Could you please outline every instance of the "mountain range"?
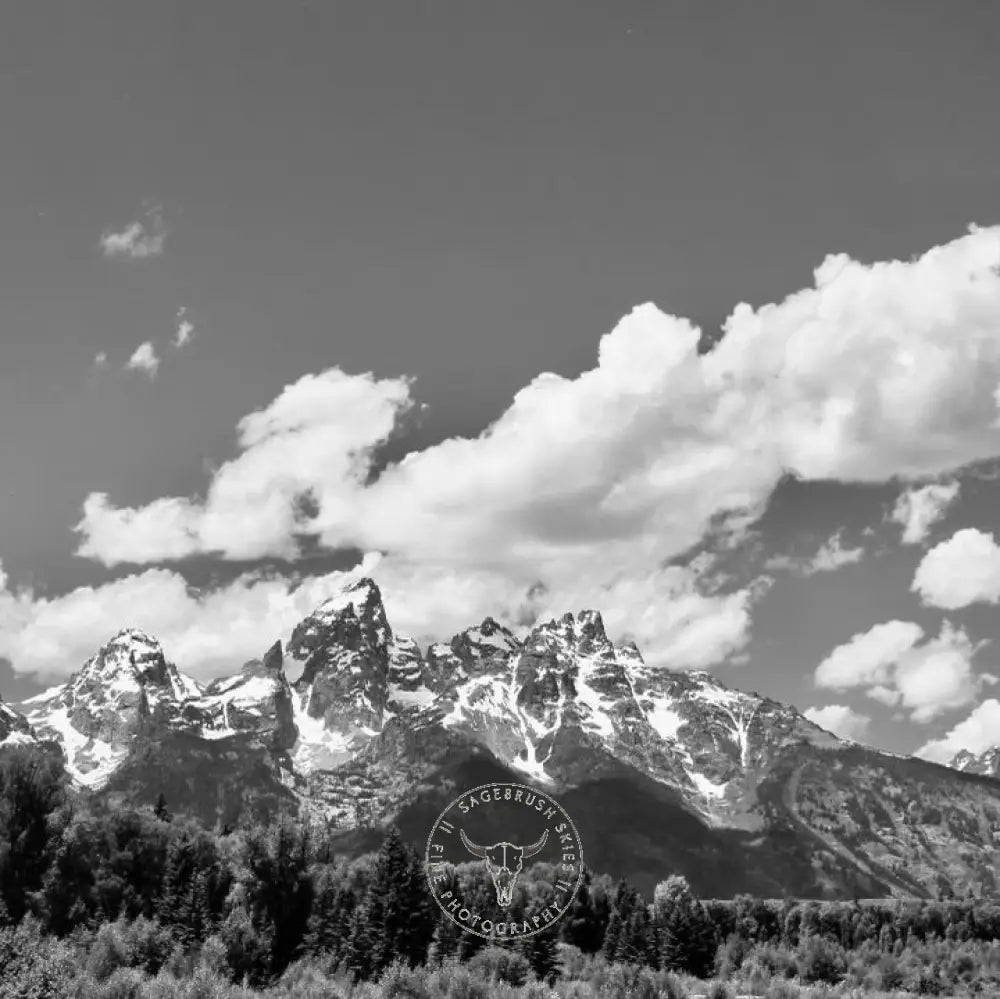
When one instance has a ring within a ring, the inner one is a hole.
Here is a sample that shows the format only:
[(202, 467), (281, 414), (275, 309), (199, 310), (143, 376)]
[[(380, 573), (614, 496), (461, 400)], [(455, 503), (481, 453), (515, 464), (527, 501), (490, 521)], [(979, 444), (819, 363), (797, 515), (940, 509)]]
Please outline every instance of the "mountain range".
[(997, 895), (1000, 852), (1000, 748), (978, 758), (960, 753), (952, 767), (883, 752), (838, 738), (779, 701), (729, 688), (706, 672), (679, 672), (646, 664), (637, 646), (610, 642), (598, 611), (585, 611), (541, 623), (521, 637), (491, 618), (425, 650), (392, 630), (377, 584), (364, 578), (326, 600), (287, 635), (233, 675), (202, 685), (178, 670), (154, 637), (134, 628), (120, 631), (67, 681), (15, 706), (0, 702), (0, 746), (40, 743), (60, 753), (70, 779), (81, 792), (118, 805), (148, 805), (162, 792), (172, 808), (214, 825), (269, 819), (282, 812), (306, 815), (332, 825), (346, 855), (374, 848), (387, 821), (422, 846), (438, 813), (453, 796), (473, 786), (499, 779), (524, 783), (551, 793), (574, 816), (589, 867), (628, 878), (645, 891), (671, 873), (683, 873), (701, 894), (722, 897), (745, 891), (769, 897), (840, 897)]

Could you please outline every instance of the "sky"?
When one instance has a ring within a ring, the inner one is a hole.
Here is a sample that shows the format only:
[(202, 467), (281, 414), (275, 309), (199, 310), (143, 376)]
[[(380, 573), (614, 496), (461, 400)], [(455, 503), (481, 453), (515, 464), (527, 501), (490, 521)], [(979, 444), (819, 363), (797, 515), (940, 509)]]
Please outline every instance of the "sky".
[(0, 206), (0, 695), (15, 702), (66, 676), (123, 626), (140, 626), (161, 638), (168, 656), (200, 680), (236, 669), (359, 572), (379, 582), (393, 627), (420, 640), (443, 639), (489, 615), (520, 625), (596, 606), (615, 641), (636, 640), (648, 661), (673, 669), (708, 668), (726, 683), (791, 703), (833, 731), (891, 751), (939, 758), (1000, 742), (1000, 483), (1000, 132), (995, 128), (1000, 8), (986, 1), (860, 3), (514, 2), (123, 2), (86, 5), (40, 1), (7, 9), (0, 38), (0, 122), (6, 140)]

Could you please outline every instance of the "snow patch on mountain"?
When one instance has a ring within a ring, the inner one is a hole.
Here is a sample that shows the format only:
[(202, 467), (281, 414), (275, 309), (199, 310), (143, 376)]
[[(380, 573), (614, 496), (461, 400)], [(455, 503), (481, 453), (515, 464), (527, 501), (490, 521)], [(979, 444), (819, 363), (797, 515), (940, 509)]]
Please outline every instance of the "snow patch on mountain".
[(592, 656), (579, 659), (579, 670), (575, 679), (577, 701), (588, 709), (584, 714), (585, 724), (606, 739), (611, 739), (616, 731), (610, 715), (615, 702), (598, 691), (590, 684), (599, 662)]
[(36, 725), (36, 731), (44, 737), (54, 739), (61, 743), (65, 754), (67, 773), (76, 784), (90, 789), (102, 787), (123, 761), (128, 758), (130, 747), (126, 742), (117, 744), (88, 736), (78, 731), (71, 722), (68, 708), (63, 706), (49, 712)]
[(688, 770), (687, 775), (698, 793), (708, 798), (718, 799), (724, 796), (727, 784), (723, 783), (715, 783), (703, 774)]
[(289, 753), (295, 770), (306, 776), (320, 770), (333, 769), (350, 760), (353, 756), (350, 739), (345, 733), (327, 728), (321, 718), (315, 718), (308, 713), (308, 701), (311, 691), (293, 694), (292, 701), (294, 722), (298, 733), (296, 740)]
[(684, 724), (684, 720), (675, 708), (673, 701), (665, 698), (654, 698), (650, 707), (645, 712), (646, 719), (657, 734), (662, 738), (669, 741), (676, 740), (680, 727)]

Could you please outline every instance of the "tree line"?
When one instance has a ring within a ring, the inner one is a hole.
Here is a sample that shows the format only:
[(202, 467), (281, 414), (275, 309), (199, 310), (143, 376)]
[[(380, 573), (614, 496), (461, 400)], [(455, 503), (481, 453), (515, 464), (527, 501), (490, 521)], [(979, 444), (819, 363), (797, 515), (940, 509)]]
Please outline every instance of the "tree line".
[[(464, 962), (498, 949), (480, 936), (461, 932), (440, 910), (429, 893), (421, 856), (390, 827), (376, 855), (351, 859), (338, 856), (333, 829), (298, 821), (211, 830), (171, 812), (163, 797), (146, 809), (86, 806), (68, 789), (61, 765), (49, 756), (24, 747), (0, 757), (0, 927), (30, 922), (43, 934), (58, 938), (99, 934), (108, 923), (128, 927), (132, 947), (153, 975), (177, 952), (213, 948), (226, 977), (258, 988), (277, 981), (294, 962), (311, 957), (348, 972), (358, 981), (379, 979), (394, 964), (416, 967), (454, 958)], [(568, 911), (551, 930), (510, 942), (506, 949), (541, 982), (555, 982), (567, 949), (608, 962), (705, 978), (754, 960), (769, 962), (772, 975), (792, 966), (781, 955), (797, 955), (794, 974), (816, 981), (839, 981), (851, 953), (865, 951), (890, 963), (915, 946), (940, 942), (989, 944), (1000, 938), (1000, 905), (973, 899), (863, 902), (696, 898), (683, 877), (666, 876), (648, 900), (626, 880), (588, 871)], [(554, 894), (555, 865), (538, 862), (521, 875), (512, 918), (542, 908)], [(481, 863), (456, 867), (454, 874), (467, 905), (488, 901), (494, 889)]]

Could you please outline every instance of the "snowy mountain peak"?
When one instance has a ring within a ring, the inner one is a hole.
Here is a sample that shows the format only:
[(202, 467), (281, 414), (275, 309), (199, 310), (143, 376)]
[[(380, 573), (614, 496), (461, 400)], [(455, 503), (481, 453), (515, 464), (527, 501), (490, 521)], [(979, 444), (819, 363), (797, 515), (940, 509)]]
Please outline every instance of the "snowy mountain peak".
[[(314, 776), (370, 754), (386, 731), (437, 732), (469, 738), (491, 750), (501, 761), (545, 783), (571, 780), (576, 768), (596, 765), (592, 750), (634, 766), (655, 779), (695, 794), (708, 814), (722, 814), (751, 774), (766, 768), (777, 753), (797, 742), (836, 742), (793, 710), (728, 688), (708, 672), (678, 672), (646, 665), (634, 642), (617, 648), (608, 637), (600, 611), (583, 609), (537, 625), (523, 642), (492, 616), (422, 653), (415, 642), (392, 633), (376, 583), (363, 578), (328, 598), (295, 627), (286, 646), (280, 640), (233, 675), (200, 687), (167, 662), (158, 641), (138, 629), (122, 630), (65, 685), (35, 699), (27, 718), (40, 738), (58, 737), (67, 750), (72, 774), (82, 783), (98, 786), (128, 755), (136, 739), (176, 730), (213, 742), (236, 736), (253, 738), (274, 752), (287, 753), (293, 773)], [(290, 685), (284, 669), (287, 655), (302, 665), (301, 675)]]
[(369, 622), (374, 625), (388, 626), (380, 589), (372, 579), (364, 577), (346, 586), (338, 593), (332, 595), (322, 602), (312, 615), (321, 620), (330, 620), (344, 615), (351, 614), (360, 620)]
[(140, 629), (128, 628), (118, 632), (92, 657), (84, 664), (78, 676), (87, 678), (102, 677), (112, 678), (119, 674), (131, 675), (138, 681), (163, 686), (168, 684), (166, 662), (161, 645), (156, 639)]
[(960, 750), (952, 760), (949, 765), (954, 769), (970, 773), (1000, 777), (1000, 744), (977, 755), (967, 750)]
[(491, 617), (486, 617), (480, 625), (467, 629), (454, 637), (451, 644), (451, 650), (461, 658), (469, 657), (479, 659), (508, 654), (518, 648), (520, 644), (512, 631), (497, 622)]

